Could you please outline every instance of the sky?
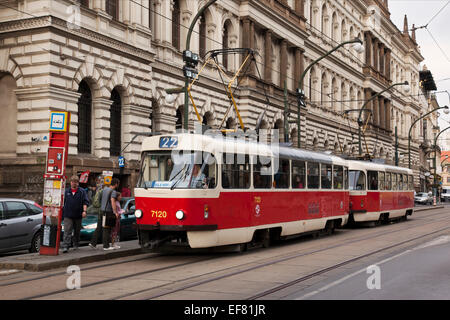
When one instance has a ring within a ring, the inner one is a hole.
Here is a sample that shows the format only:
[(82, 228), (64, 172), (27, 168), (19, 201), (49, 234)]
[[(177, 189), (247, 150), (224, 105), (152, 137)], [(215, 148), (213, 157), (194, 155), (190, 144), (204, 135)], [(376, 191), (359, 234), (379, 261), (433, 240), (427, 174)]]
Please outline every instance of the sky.
[[(404, 15), (407, 14), (409, 27), (411, 29), (413, 23), (417, 27), (428, 25), (426, 28), (416, 30), (416, 40), (420, 48), (421, 54), (425, 59), (421, 65), (425, 64), (432, 74), (437, 87), (437, 91), (450, 91), (450, 1), (446, 0), (389, 0), (388, 2), (392, 20), (399, 30), (403, 31), (403, 27)], [(450, 105), (450, 95), (444, 92), (436, 94), (440, 106)], [(439, 124), (441, 131), (450, 125), (450, 114), (446, 115), (441, 113)]]

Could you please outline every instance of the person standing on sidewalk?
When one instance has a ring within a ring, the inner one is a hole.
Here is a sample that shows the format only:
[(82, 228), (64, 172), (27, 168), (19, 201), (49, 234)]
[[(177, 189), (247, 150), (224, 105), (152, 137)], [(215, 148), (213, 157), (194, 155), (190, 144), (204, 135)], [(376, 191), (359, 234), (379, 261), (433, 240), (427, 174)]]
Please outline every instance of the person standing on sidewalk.
[[(89, 203), (88, 197), (86, 191), (79, 187), (79, 177), (75, 175), (70, 178), (71, 187), (65, 189), (64, 204), (63, 208), (64, 228), (63, 253), (67, 253), (69, 248), (73, 241), (74, 250), (78, 250), (82, 220), (86, 215), (87, 207)], [(74, 233), (73, 238), (72, 237), (72, 232)]]
[(116, 243), (119, 242), (120, 236), (120, 220), (121, 216), (125, 211), (121, 208), (120, 203), (122, 197), (120, 192), (117, 192), (117, 197), (115, 202), (117, 215), (116, 216), (116, 222), (115, 227), (112, 228), (111, 240), (111, 244), (113, 248), (118, 249), (120, 249), (120, 246)]
[(115, 247), (110, 247), (111, 233), (112, 228), (115, 227), (118, 213), (117, 211), (116, 200), (118, 196), (118, 192), (116, 190), (119, 188), (120, 180), (114, 177), (111, 182), (111, 186), (104, 189), (102, 195), (102, 200), (101, 209), (103, 213), (102, 221), (103, 231), (103, 250), (111, 250)]
[(90, 214), (96, 214), (97, 216), (97, 225), (96, 229), (93, 234), (89, 244), (89, 246), (95, 250), (97, 243), (98, 238), (102, 239), (102, 235), (103, 231), (102, 222), (103, 213), (101, 210), (101, 205), (103, 188), (102, 188), (101, 184), (97, 189), (95, 196), (94, 196), (92, 204), (89, 206), (88, 210)]

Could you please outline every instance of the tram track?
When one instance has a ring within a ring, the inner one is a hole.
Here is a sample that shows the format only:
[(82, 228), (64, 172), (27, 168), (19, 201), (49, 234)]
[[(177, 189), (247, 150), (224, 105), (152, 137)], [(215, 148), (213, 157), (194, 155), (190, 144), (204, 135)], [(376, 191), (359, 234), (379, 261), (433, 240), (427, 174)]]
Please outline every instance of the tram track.
[[(261, 259), (245, 264), (212, 271), (204, 274), (190, 277), (174, 281), (154, 287), (142, 289), (113, 297), (110, 299), (123, 299), (144, 294), (147, 292), (158, 290), (163, 290), (163, 292), (156, 293), (145, 296), (143, 299), (155, 299), (198, 286), (255, 270), (288, 260), (321, 252), (333, 249), (360, 241), (368, 240), (400, 231), (399, 229), (403, 229), (404, 223), (394, 224), (394, 230), (375, 232), (369, 235), (357, 236), (351, 236), (340, 243), (322, 248), (315, 246), (310, 250), (305, 252), (293, 254), (290, 252), (274, 257), (277, 259)], [(106, 283), (117, 282), (153, 273), (163, 272), (168, 270), (190, 266), (210, 260), (222, 258), (224, 255), (215, 255), (215, 256), (182, 263), (178, 263), (171, 265), (112, 278), (108, 278), (83, 285), (82, 289), (101, 285)], [(279, 286), (278, 290), (283, 290), (282, 286), (288, 287), (306, 280), (317, 275), (322, 274), (363, 258), (399, 245), (399, 243), (352, 259), (318, 271), (304, 277), (300, 278)], [(443, 221), (450, 221), (450, 219), (444, 217), (424, 224), (423, 220), (413, 219), (407, 221), (406, 223), (414, 223), (408, 229), (424, 226)], [(38, 299), (52, 296), (68, 292), (68, 289), (62, 289), (23, 298), (25, 299)], [(5, 286), (24, 283), (57, 276), (68, 275), (64, 272), (56, 274), (48, 275), (42, 277), (3, 284), (0, 286)], [(83, 272), (104, 267), (110, 267), (112, 263), (94, 266), (89, 268), (83, 269)], [(267, 291), (249, 297), (248, 299), (255, 299), (271, 294)], [(149, 258), (144, 257), (137, 259), (130, 259), (118, 264), (131, 263)], [(421, 215), (423, 219), (443, 213), (431, 213), (427, 215)], [(401, 243), (413, 241), (427, 235), (423, 235), (413, 239), (409, 239)], [(449, 229), (449, 227), (433, 232), (434, 233)], [(176, 288), (172, 287), (176, 284)], [(153, 258), (160, 257), (159, 255)], [(207, 279), (200, 279), (207, 277)]]
[[(259, 269), (265, 267), (278, 263), (305, 256), (325, 251), (347, 245), (356, 241), (363, 241), (398, 232), (398, 229), (386, 232), (379, 232), (374, 235), (355, 238), (351, 238), (342, 243), (311, 251), (284, 257), (254, 266), (250, 266), (243, 269), (234, 271), (208, 279), (200, 280), (196, 282), (190, 283), (168, 291), (144, 297), (143, 299), (149, 300), (159, 298), (165, 296), (188, 289), (219, 280)], [(135, 295), (141, 294), (145, 292), (160, 289), (164, 289), (164, 287), (173, 286), (175, 282), (139, 291), (125, 295), (115, 297), (112, 299), (118, 299), (129, 298)], [(442, 220), (450, 221), (450, 219), (441, 219), (438, 221), (434, 221), (424, 225), (423, 223), (410, 227), (419, 227), (438, 222)], [(177, 282), (187, 282), (193, 280), (195, 277), (190, 277)], [(395, 245), (384, 248), (376, 251), (382, 251), (390, 249), (390, 247), (400, 246), (400, 243)], [(227, 271), (225, 270), (217, 270), (208, 274), (212, 274)], [(431, 233), (431, 234), (445, 230), (450, 229), (450, 227)], [(331, 267), (330, 271), (336, 269), (340, 265)], [(405, 243), (416, 240), (416, 238), (404, 241)], [(417, 239), (427, 236), (427, 234), (417, 237)], [(359, 260), (364, 257), (357, 257), (353, 259)], [(375, 254), (376, 252), (368, 254), (369, 256)], [(345, 261), (344, 265), (351, 263), (346, 261)], [(327, 270), (320, 270), (323, 274)], [(258, 261), (250, 263), (253, 264), (258, 263), (256, 262)], [(203, 274), (202, 276), (209, 275), (207, 274)], [(311, 275), (309, 278), (315, 275)]]

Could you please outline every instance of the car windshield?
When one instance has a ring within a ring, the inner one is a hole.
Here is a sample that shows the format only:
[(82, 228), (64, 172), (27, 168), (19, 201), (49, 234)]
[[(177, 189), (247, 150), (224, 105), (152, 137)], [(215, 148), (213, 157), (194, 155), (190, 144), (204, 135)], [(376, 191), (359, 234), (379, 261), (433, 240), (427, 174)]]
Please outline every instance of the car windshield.
[(141, 177), (139, 185), (142, 188), (148, 188), (171, 189), (180, 188), (184, 189), (197, 188), (210, 188), (215, 187), (216, 163), (214, 156), (208, 152), (178, 151), (169, 151), (165, 152), (145, 152), (143, 155), (141, 173)]

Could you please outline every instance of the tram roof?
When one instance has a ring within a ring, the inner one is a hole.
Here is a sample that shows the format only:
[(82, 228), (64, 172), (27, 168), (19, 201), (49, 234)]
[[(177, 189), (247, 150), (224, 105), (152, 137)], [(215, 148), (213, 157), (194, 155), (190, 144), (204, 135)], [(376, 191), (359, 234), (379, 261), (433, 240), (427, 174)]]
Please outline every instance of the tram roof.
[(413, 172), (411, 169), (407, 168), (377, 163), (368, 161), (354, 160), (348, 160), (350, 170), (353, 169), (361, 169), (377, 171), (386, 171), (398, 173), (408, 174), (412, 174)]
[(145, 138), (142, 144), (142, 151), (155, 150), (164, 150), (159, 147), (160, 138), (168, 136), (174, 137), (178, 137), (178, 145), (174, 150), (200, 150), (215, 153), (221, 153), (230, 152), (243, 153), (251, 155), (270, 156), (295, 160), (306, 161), (312, 161), (330, 164), (332, 163), (337, 164), (344, 165), (348, 162), (340, 157), (323, 153), (288, 147), (277, 145), (270, 145), (249, 140), (229, 138), (229, 137), (181, 133), (166, 135)]

